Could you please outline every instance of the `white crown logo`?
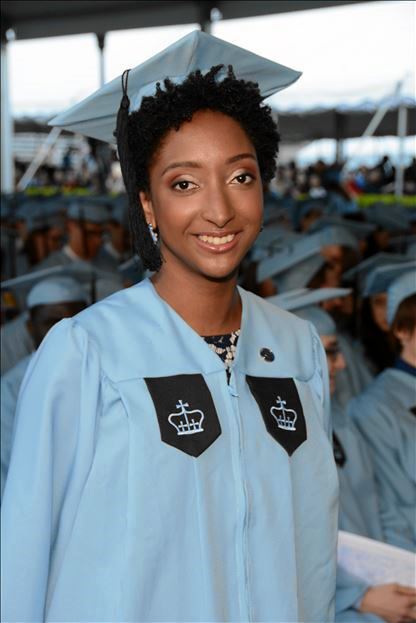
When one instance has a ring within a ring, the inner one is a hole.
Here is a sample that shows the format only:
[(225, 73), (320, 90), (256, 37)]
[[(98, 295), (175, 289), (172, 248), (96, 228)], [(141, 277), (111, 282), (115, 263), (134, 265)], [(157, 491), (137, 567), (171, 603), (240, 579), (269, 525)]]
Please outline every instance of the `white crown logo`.
[(169, 423), (176, 429), (178, 436), (185, 435), (190, 435), (203, 432), (202, 423), (205, 417), (203, 412), (197, 409), (193, 410), (187, 410), (189, 403), (179, 400), (176, 406), (179, 412), (169, 414), (168, 419)]
[(270, 412), (276, 421), (279, 428), (284, 430), (291, 431), (296, 431), (295, 425), (297, 418), (297, 414), (295, 410), (285, 408), (286, 404), (286, 401), (281, 399), (279, 395), (276, 400), (277, 406), (271, 407)]

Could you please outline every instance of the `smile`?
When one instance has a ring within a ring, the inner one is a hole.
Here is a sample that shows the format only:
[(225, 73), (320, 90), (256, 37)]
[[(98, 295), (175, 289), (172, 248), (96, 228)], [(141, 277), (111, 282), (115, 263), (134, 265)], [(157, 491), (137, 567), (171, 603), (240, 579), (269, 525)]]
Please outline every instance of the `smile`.
[(200, 235), (198, 235), (198, 239), (205, 243), (207, 243), (213, 245), (223, 245), (229, 243), (233, 241), (235, 237), (235, 234), (231, 234), (224, 236), (220, 237), (216, 236)]

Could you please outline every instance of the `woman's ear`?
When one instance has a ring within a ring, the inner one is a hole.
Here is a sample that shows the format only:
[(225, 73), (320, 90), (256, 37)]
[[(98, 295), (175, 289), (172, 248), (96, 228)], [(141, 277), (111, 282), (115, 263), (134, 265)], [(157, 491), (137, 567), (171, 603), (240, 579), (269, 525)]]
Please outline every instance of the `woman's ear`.
[(392, 330), (395, 337), (399, 340), (400, 343), (402, 348), (404, 347), (411, 341), (412, 337), (412, 332), (407, 329), (396, 329), (398, 328)]
[(153, 229), (157, 228), (156, 220), (154, 214), (152, 200), (149, 192), (145, 191), (139, 191), (139, 197), (145, 216), (146, 222), (152, 225)]

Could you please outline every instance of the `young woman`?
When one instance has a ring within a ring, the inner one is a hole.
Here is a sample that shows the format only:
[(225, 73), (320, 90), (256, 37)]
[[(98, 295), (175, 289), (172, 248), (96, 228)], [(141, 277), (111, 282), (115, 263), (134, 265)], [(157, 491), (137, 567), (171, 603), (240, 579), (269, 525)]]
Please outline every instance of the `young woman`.
[[(399, 355), (392, 367), (387, 368), (375, 378), (365, 392), (351, 402), (350, 409), (357, 425), (368, 443), (376, 468), (376, 476), (381, 496), (381, 507), (386, 540), (392, 544), (414, 551), (416, 544), (416, 525), (414, 520), (416, 513), (416, 460), (414, 446), (416, 431), (416, 400), (415, 387), (416, 365), (416, 272), (412, 270), (395, 279), (387, 288), (387, 321), (392, 333), (400, 344)], [(384, 270), (388, 273), (390, 267), (386, 266)]]
[[(12, 621), (329, 621), (333, 619), (337, 516), (337, 481), (328, 434), (328, 387), (325, 356), (313, 326), (236, 287), (238, 267), (262, 227), (262, 187), (273, 175), (279, 135), (258, 86), (216, 66), (205, 72), (194, 71), (175, 84), (169, 80), (144, 99), (138, 109), (118, 119), (118, 144), (125, 182), (130, 196), (133, 234), (145, 268), (155, 271), (154, 276), (58, 324), (43, 342), (26, 375), (20, 399), (14, 448), (3, 502), (3, 620)], [(191, 58), (198, 58), (199, 42), (215, 46), (219, 41), (202, 33), (192, 34)]]

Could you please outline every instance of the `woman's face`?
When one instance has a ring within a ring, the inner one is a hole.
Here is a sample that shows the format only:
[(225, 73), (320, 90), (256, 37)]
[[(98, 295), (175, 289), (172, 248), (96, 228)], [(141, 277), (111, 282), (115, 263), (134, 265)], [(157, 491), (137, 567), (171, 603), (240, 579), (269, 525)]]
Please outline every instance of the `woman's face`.
[(249, 138), (237, 122), (222, 113), (210, 111), (197, 111), (190, 122), (186, 122), (177, 130), (171, 130), (164, 139), (149, 168), (150, 193), (139, 193), (147, 222), (158, 228), (164, 261), (160, 273), (176, 274), (180, 271), (214, 280), (221, 280), (234, 275), (241, 261), (257, 236), (261, 227), (263, 207), (262, 183), (255, 150)]
[(384, 332), (389, 332), (389, 326), (387, 322), (387, 317), (386, 313), (387, 307), (387, 293), (379, 293), (374, 295), (370, 296), (370, 306), (372, 317), (376, 325)]

